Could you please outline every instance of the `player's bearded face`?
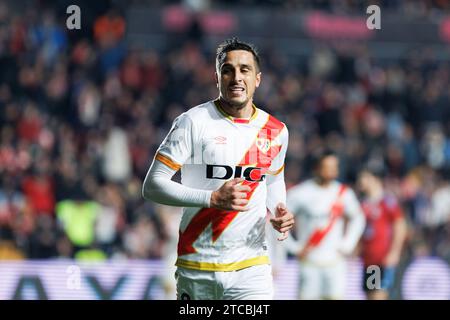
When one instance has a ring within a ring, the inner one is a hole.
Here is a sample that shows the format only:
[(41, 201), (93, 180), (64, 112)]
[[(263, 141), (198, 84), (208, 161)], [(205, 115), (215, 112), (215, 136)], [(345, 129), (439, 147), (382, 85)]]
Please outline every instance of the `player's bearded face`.
[(217, 80), (221, 98), (232, 106), (239, 107), (245, 107), (249, 102), (251, 103), (255, 90), (259, 86), (261, 78), (261, 74), (258, 70), (252, 53), (244, 50), (235, 50), (227, 53), (224, 61), (220, 66), (218, 71)]
[(368, 189), (369, 191), (371, 185), (373, 185), (375, 181), (374, 180), (372, 175), (366, 172), (362, 172), (359, 176), (358, 179), (357, 184), (359, 188), (362, 192), (368, 192)]
[(327, 181), (331, 181), (337, 178), (339, 174), (339, 162), (336, 156), (329, 156), (325, 158), (321, 161), (321, 162), (319, 170), (319, 175), (323, 180)]

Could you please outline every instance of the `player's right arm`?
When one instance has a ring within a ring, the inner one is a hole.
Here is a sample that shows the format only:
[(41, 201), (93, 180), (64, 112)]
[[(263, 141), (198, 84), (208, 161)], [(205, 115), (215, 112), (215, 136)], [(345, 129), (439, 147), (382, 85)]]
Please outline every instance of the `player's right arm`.
[(349, 255), (353, 252), (356, 247), (359, 240), (364, 230), (366, 223), (365, 216), (358, 200), (353, 190), (348, 188), (344, 195), (344, 205), (345, 215), (348, 219), (347, 220), (347, 224), (345, 234), (340, 245), (339, 251), (344, 255)]
[(225, 183), (222, 187), (215, 191), (191, 188), (171, 180), (173, 176), (192, 156), (195, 143), (200, 143), (195, 140), (195, 129), (192, 121), (187, 114), (181, 114), (174, 122), (170, 131), (158, 149), (144, 181), (142, 190), (142, 194), (144, 198), (161, 204), (184, 207), (212, 207), (227, 210), (233, 210), (244, 211), (248, 202), (246, 198), (246, 192), (250, 191), (249, 186), (243, 186), (239, 184), (239, 179), (234, 179)]
[(143, 183), (142, 194), (144, 198), (162, 204), (174, 206), (191, 207), (209, 207), (211, 195), (212, 191), (190, 188), (171, 180), (173, 176), (192, 155), (194, 136), (193, 131), (194, 129), (192, 121), (187, 114), (182, 114), (174, 120), (172, 127), (158, 149)]
[(143, 184), (142, 194), (145, 199), (154, 201), (154, 202), (166, 205), (185, 207), (210, 207), (210, 200), (212, 191), (192, 188), (184, 186), (181, 184), (171, 180), (176, 171), (157, 159), (158, 153), (147, 173), (147, 174)]

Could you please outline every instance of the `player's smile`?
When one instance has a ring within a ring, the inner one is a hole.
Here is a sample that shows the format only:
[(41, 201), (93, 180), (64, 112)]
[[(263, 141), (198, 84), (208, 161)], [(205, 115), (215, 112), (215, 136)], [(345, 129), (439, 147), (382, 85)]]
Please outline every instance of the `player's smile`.
[(229, 87), (229, 91), (231, 92), (231, 96), (239, 97), (245, 93), (245, 88), (242, 86), (233, 85)]

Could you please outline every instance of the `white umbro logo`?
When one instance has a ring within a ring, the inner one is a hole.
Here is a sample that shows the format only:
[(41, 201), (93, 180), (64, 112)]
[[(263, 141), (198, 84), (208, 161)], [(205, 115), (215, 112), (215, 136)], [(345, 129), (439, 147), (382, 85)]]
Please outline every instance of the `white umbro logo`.
[(226, 144), (227, 140), (227, 138), (223, 136), (218, 136), (214, 138), (216, 144)]

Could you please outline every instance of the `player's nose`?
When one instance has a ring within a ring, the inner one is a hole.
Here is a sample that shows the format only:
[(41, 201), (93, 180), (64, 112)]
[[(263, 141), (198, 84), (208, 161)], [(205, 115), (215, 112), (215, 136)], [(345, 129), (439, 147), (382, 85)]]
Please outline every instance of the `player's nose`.
[(233, 72), (233, 76), (232, 81), (237, 82), (235, 83), (239, 83), (242, 82), (243, 78), (243, 74), (241, 73), (239, 69), (238, 69)]

